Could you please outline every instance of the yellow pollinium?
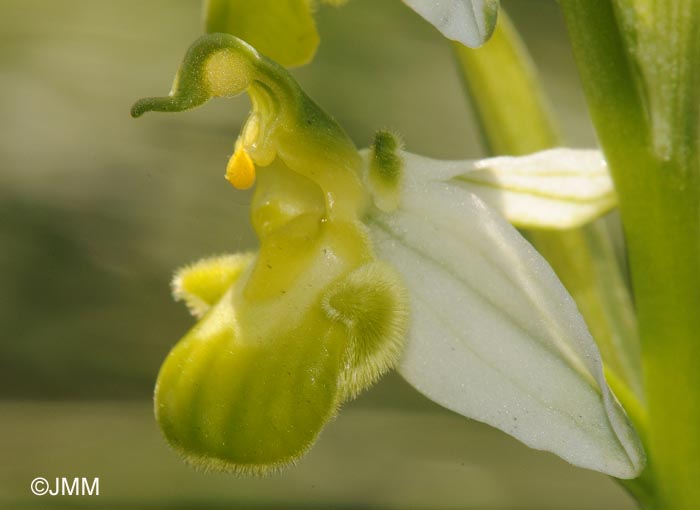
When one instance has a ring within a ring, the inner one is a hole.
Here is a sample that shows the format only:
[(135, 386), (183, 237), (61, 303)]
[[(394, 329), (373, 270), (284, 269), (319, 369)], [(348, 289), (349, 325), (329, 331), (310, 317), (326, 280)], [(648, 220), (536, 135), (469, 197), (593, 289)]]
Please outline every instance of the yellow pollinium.
[(251, 188), (255, 182), (256, 176), (254, 163), (247, 151), (241, 147), (237, 147), (234, 153), (229, 160), (227, 165), (225, 177), (235, 188), (243, 190)]

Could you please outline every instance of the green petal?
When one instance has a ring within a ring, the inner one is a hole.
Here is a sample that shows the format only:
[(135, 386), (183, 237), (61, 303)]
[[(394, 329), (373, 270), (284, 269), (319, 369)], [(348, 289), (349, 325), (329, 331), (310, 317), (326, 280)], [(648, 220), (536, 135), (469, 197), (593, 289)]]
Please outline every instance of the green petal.
[(319, 37), (312, 14), (309, 0), (207, 0), (204, 7), (205, 27), (207, 33), (228, 33), (246, 41), (265, 55), (286, 67), (297, 66), (308, 63), (313, 57), (319, 44)]
[(400, 154), (403, 144), (399, 137), (388, 131), (380, 130), (375, 135), (373, 143), (369, 151), (368, 157), (367, 172), (365, 178), (365, 183), (372, 196), (375, 205), (383, 211), (389, 212), (395, 209), (399, 205), (404, 163)]

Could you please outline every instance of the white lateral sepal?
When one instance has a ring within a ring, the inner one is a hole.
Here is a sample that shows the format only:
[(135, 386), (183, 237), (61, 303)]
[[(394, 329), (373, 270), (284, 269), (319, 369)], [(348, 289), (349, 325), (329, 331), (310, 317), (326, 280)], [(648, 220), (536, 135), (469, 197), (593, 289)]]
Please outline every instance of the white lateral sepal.
[(476, 194), (516, 227), (550, 229), (567, 229), (579, 227), (610, 211), (618, 203), (605, 160), (600, 151), (558, 148), (518, 157), (505, 156), (472, 161), (440, 161), (409, 154), (405, 155), (407, 167), (420, 168), (419, 172), (444, 181), (449, 181)]
[(605, 381), (599, 352), (574, 302), (545, 260), (515, 229), (481, 199), (452, 179), (452, 172), (440, 163), (404, 153), (405, 171), (399, 208), (389, 213), (374, 211), (367, 221), (379, 257), (395, 266), (404, 279), (410, 294), (411, 323), (405, 351), (399, 366), (400, 373), (423, 394), (453, 411), (501, 429), (531, 447), (555, 453), (571, 463), (621, 478), (636, 477), (645, 465), (644, 453), (635, 431)]
[(477, 161), (473, 169), (455, 177), (464, 187), (474, 192), (495, 208), (515, 226), (540, 228), (563, 229), (578, 227), (607, 212), (616, 205), (616, 197), (605, 159), (600, 151), (559, 148), (518, 157), (498, 157)]
[(415, 11), (435, 27), (446, 37), (473, 48), (479, 47), (489, 39), (495, 28), (500, 0), (403, 0), (405, 4)]

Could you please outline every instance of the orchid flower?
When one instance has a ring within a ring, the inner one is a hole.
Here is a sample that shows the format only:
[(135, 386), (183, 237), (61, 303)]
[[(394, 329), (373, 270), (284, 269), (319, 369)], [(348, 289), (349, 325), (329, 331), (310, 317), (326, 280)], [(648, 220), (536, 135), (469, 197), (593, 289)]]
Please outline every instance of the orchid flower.
[(598, 152), (558, 149), (520, 158), (495, 158), (479, 161), (435, 161), (405, 152), (397, 136), (381, 130), (368, 150), (358, 151), (340, 126), (302, 91), (286, 70), (230, 34), (211, 34), (196, 41), (186, 54), (169, 96), (138, 100), (131, 112), (136, 117), (148, 111), (181, 111), (200, 106), (213, 97), (249, 94), (253, 107), (226, 168), (226, 179), (238, 189), (256, 185), (250, 217), (259, 240), (258, 252), (205, 259), (178, 271), (173, 283), (175, 297), (184, 300), (199, 322), (175, 346), (161, 367), (155, 391), (155, 414), (167, 441), (187, 459), (204, 467), (260, 474), (294, 463), (305, 453), (340, 407), (394, 367), (418, 390), (449, 409), (497, 427), (534, 448), (550, 451), (575, 464), (623, 478), (636, 477), (646, 462), (639, 439), (604, 378), (600, 354), (572, 300), (547, 263), (509, 222), (563, 228), (583, 223), (609, 209), (615, 200), (603, 157)]

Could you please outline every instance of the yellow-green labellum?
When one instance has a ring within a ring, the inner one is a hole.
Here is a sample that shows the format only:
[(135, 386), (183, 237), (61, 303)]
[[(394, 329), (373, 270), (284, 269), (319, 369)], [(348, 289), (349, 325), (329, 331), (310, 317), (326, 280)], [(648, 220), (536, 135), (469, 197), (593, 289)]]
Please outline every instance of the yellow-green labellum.
[[(192, 463), (208, 468), (260, 474), (294, 462), (307, 450), (343, 400), (354, 396), (396, 363), (407, 327), (406, 296), (402, 284), (391, 268), (380, 262), (370, 262), (333, 281), (320, 292), (308, 292), (304, 286), (289, 285), (289, 298), (284, 287), (272, 292), (280, 298), (246, 299), (246, 285), (234, 285), (194, 328), (173, 349), (161, 368), (155, 392), (155, 407), (157, 419), (168, 441)], [(343, 251), (333, 243), (343, 235), (343, 230), (319, 235), (317, 257), (300, 266), (317, 267)], [(263, 311), (248, 313), (255, 301)]]
[(207, 316), (190, 331), (171, 352), (161, 368), (155, 395), (156, 416), (163, 432), (170, 443), (192, 462), (206, 467), (243, 472), (261, 473), (293, 462), (308, 449), (326, 422), (335, 412), (339, 404), (339, 379), (346, 343), (341, 327), (332, 324), (319, 313), (310, 313), (295, 328), (264, 339), (249, 338), (241, 328), (233, 303), (233, 293), (228, 293)]

